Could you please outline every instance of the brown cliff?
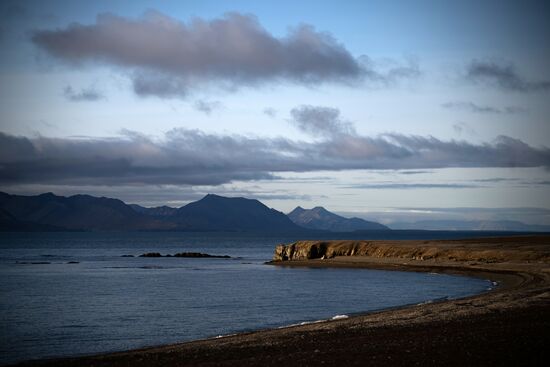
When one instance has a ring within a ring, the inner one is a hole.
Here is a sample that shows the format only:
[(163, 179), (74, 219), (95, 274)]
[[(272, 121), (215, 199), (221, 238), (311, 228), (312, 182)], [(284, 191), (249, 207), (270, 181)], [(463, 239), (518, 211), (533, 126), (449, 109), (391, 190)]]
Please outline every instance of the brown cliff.
[(417, 260), (430, 260), (489, 263), (494, 262), (550, 262), (550, 248), (543, 236), (538, 242), (537, 237), (530, 237), (528, 242), (525, 237), (493, 238), (463, 240), (437, 241), (379, 241), (357, 240), (327, 241), (300, 241), (287, 245), (278, 245), (275, 250), (273, 261), (324, 259), (329, 259), (339, 256), (364, 256), (374, 258), (391, 258)]

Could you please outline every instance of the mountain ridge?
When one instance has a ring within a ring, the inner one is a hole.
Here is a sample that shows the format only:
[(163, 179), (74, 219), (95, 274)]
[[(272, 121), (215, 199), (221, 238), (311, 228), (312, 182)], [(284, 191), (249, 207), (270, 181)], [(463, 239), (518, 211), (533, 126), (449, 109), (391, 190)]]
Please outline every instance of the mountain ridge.
[[(255, 199), (250, 199), (238, 197), (225, 197), (213, 194), (208, 194), (200, 200), (188, 204), (178, 209), (175, 213), (173, 217), (176, 223), (201, 230), (246, 231), (299, 231), (303, 229), (292, 222), (285, 214), (267, 206)], [(214, 229), (212, 223), (216, 224)]]
[(0, 192), (0, 208), (18, 221), (39, 225), (44, 225), (71, 230), (103, 230), (107, 231), (120, 230), (137, 230), (167, 228), (167, 226), (153, 218), (139, 213), (123, 202), (117, 199), (79, 194), (67, 197), (63, 196), (58, 196), (52, 193), (46, 193), (34, 196), (12, 195)]
[(86, 195), (58, 196), (50, 192), (33, 196), (11, 195), (0, 191), (0, 231), (66, 230), (71, 231), (124, 231), (128, 230), (147, 231), (226, 231), (299, 232), (307, 230), (295, 224), (283, 213), (266, 206), (258, 200), (242, 198), (230, 198), (209, 194), (201, 199), (178, 208), (166, 207), (147, 208), (134, 204), (127, 204), (118, 199)]
[(209, 194), (200, 199), (178, 208), (163, 206), (148, 208), (135, 204), (127, 204), (118, 199), (80, 194), (66, 197), (56, 195), (50, 192), (32, 196), (12, 195), (0, 191), (0, 231), (21, 231), (25, 232), (48, 231), (212, 231), (263, 232), (284, 233), (321, 231), (342, 232), (393, 230), (439, 230), (474, 231), (493, 230), (525, 232), (550, 232), (550, 226), (526, 224), (522, 222), (506, 220), (485, 220), (481, 221), (455, 220), (440, 220), (394, 223), (390, 224), (391, 229), (379, 223), (367, 221), (359, 218), (347, 218), (331, 212), (320, 205), (308, 210), (298, 206), (287, 215), (265, 205), (258, 200), (239, 197), (225, 197), (213, 194)]
[(356, 217), (348, 218), (343, 217), (329, 211), (321, 206), (317, 206), (311, 209), (305, 209), (298, 205), (294, 210), (286, 215), (295, 223), (305, 228), (319, 230), (325, 230), (335, 232), (351, 232), (361, 230), (391, 230), (388, 227), (376, 222), (367, 221)]

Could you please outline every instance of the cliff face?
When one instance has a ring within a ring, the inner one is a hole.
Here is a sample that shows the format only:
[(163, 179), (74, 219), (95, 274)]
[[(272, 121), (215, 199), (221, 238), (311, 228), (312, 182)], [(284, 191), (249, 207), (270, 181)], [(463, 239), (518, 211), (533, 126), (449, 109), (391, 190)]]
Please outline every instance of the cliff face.
[(519, 239), (514, 242), (513, 238), (504, 243), (496, 239), (490, 239), (443, 241), (353, 241), (349, 240), (343, 241), (300, 241), (287, 245), (278, 245), (275, 250), (273, 261), (280, 261), (318, 259), (327, 259), (339, 256), (366, 256), (380, 258), (397, 258), (419, 260), (428, 260), (433, 259), (455, 261), (499, 262), (510, 261), (535, 261), (550, 262), (550, 248), (547, 243), (539, 244), (534, 239), (532, 245), (519, 244)]

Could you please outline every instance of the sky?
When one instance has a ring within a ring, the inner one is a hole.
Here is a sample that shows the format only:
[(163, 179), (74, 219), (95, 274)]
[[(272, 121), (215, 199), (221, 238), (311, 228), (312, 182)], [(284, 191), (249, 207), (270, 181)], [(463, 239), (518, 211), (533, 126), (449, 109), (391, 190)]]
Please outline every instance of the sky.
[(428, 219), (517, 220), (532, 224), (550, 224), (550, 20), (550, 7), (546, 1), (229, 1), (2, 1), (0, 10), (0, 191), (24, 195), (53, 192), (59, 195), (86, 194), (112, 197), (146, 206), (168, 205), (178, 207), (209, 193), (257, 198), (269, 206), (287, 213), (298, 205), (307, 208), (321, 205), (334, 212), (390, 223)]

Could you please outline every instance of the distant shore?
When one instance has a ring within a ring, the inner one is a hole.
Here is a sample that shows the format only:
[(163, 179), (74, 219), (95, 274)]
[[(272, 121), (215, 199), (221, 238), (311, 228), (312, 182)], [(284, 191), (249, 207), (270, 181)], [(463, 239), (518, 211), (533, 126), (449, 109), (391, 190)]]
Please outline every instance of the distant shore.
[[(277, 266), (344, 267), (446, 273), (477, 277), (495, 281), (499, 284), (494, 290), (478, 295), (460, 299), (396, 308), (333, 321), (247, 333), (215, 339), (211, 339), (88, 357), (23, 362), (20, 366), (308, 366), (376, 365), (385, 366), (436, 365), (460, 366), (471, 365), (546, 365), (550, 358), (550, 236), (525, 236), (461, 240), (431, 241), (305, 241), (294, 244), (290, 260), (270, 262)], [(342, 252), (352, 256), (340, 256)]]

